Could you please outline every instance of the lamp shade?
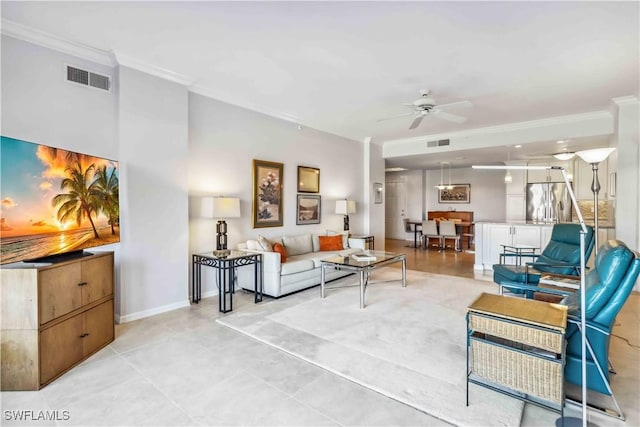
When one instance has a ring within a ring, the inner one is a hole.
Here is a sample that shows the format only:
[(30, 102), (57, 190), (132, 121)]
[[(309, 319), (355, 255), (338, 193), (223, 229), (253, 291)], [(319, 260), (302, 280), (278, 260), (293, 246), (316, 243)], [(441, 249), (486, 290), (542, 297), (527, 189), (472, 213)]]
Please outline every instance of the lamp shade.
[(201, 216), (208, 218), (236, 218), (240, 217), (240, 198), (224, 197), (203, 197), (201, 204)]
[(563, 153), (559, 153), (553, 154), (553, 157), (559, 160), (564, 161), (572, 159), (576, 154), (577, 153), (571, 152), (565, 152)]
[(356, 202), (353, 200), (349, 200), (346, 199), (342, 200), (337, 200), (336, 205), (335, 212), (336, 214), (347, 215), (356, 213)]
[(575, 153), (583, 160), (588, 163), (598, 163), (606, 159), (616, 148), (614, 147), (605, 147), (601, 148), (579, 151)]

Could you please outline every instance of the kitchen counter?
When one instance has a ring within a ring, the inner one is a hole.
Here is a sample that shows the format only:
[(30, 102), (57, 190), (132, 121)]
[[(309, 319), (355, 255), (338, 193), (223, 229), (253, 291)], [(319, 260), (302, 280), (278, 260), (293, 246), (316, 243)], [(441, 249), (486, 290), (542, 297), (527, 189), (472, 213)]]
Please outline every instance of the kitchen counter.
[[(475, 221), (474, 224), (499, 224), (522, 225), (528, 225), (543, 226), (547, 225), (552, 226), (556, 224), (555, 222), (546, 222), (524, 221), (506, 221), (502, 220), (498, 221), (484, 220), (479, 221)], [(598, 227), (602, 229), (615, 229), (615, 224), (609, 221), (600, 221)], [(585, 224), (592, 226), (594, 225), (593, 220), (585, 220)], [(577, 221), (573, 221), (574, 225), (579, 223)]]

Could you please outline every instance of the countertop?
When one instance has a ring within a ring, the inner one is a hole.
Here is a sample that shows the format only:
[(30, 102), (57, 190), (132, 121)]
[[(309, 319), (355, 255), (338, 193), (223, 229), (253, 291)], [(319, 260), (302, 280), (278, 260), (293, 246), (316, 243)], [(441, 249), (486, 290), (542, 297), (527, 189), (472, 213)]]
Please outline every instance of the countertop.
[[(521, 225), (544, 226), (546, 225), (551, 226), (557, 224), (553, 222), (544, 222), (522, 221), (500, 221), (482, 220), (479, 221), (474, 221), (475, 225), (484, 223), (491, 224), (502, 224)], [(611, 229), (615, 228), (615, 224), (608, 221), (599, 222), (598, 229)], [(585, 220), (585, 225), (593, 226), (593, 221)], [(570, 223), (578, 224), (578, 222), (572, 222)]]

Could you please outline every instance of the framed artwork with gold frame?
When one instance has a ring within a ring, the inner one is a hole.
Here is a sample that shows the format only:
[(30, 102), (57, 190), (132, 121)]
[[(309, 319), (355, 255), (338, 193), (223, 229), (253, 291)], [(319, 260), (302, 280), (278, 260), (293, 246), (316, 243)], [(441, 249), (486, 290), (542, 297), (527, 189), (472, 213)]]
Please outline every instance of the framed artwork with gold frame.
[(252, 204), (253, 228), (274, 227), (283, 226), (283, 203), (282, 199), (283, 189), (283, 171), (284, 167), (283, 163), (279, 163), (253, 159), (253, 189)]
[(297, 170), (297, 174), (298, 180), (297, 189), (299, 193), (319, 193), (320, 177), (320, 169), (311, 167), (303, 166), (298, 166)]

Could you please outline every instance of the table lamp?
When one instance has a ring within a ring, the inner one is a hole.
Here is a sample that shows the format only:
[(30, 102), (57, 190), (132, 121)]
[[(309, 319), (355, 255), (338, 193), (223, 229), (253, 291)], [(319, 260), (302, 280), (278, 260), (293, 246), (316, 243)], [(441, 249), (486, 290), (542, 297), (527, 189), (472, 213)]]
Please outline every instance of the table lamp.
[(226, 218), (240, 218), (240, 199), (231, 197), (206, 197), (202, 199), (201, 216), (208, 218), (218, 218), (216, 229), (216, 251), (221, 254), (228, 253), (227, 246), (227, 229)]
[(356, 213), (356, 202), (353, 200), (343, 199), (345, 200), (337, 200), (336, 202), (335, 213), (340, 215), (344, 215), (344, 231), (349, 231), (349, 214), (353, 214)]

